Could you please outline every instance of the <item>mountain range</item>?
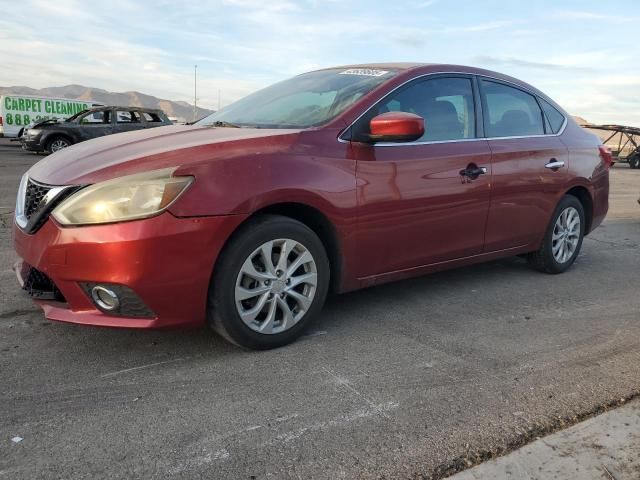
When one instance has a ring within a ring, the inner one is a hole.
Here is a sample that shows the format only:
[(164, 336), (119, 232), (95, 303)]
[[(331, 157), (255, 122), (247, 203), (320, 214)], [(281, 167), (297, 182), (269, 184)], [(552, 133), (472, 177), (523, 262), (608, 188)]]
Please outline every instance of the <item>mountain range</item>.
[[(80, 85), (66, 85), (66, 86), (37, 89), (24, 86), (0, 87), (0, 95), (10, 94), (17, 95), (33, 95), (47, 97), (56, 97), (83, 100), (94, 100), (105, 105), (128, 106), (134, 106), (161, 109), (170, 117), (183, 121), (192, 121), (194, 115), (193, 106), (187, 102), (162, 99), (136, 91), (120, 92), (111, 92), (103, 89), (88, 87)], [(196, 120), (213, 112), (212, 110), (196, 107)]]

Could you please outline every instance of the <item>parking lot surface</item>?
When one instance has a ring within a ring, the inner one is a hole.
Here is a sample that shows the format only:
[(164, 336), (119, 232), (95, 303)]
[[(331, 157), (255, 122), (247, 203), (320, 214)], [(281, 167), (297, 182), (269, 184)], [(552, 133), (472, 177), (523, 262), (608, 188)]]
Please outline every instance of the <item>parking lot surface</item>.
[(640, 204), (640, 172), (621, 165), (612, 170), (611, 212), (604, 225), (587, 238), (575, 267), (563, 275), (551, 276), (529, 270), (522, 259), (512, 258), (333, 297), (310, 333), (291, 346), (268, 352), (245, 352), (226, 343), (206, 330), (136, 331), (85, 327), (49, 322), (18, 287), (11, 267), (15, 259), (10, 238), (18, 178), (40, 157), (22, 152), (4, 140), (0, 145), (0, 441), (0, 478), (206, 478), (210, 479), (317, 478), (430, 478), (467, 466), (640, 393)]

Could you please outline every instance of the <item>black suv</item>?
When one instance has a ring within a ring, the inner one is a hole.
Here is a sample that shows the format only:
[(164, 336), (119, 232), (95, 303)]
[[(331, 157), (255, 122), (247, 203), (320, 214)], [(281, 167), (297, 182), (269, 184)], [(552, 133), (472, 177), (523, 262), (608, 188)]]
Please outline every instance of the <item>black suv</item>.
[(76, 143), (106, 135), (173, 124), (162, 110), (134, 107), (125, 107), (107, 106), (85, 110), (73, 116), (61, 121), (54, 119), (44, 120), (25, 128), (20, 140), (23, 149), (36, 152), (48, 152), (52, 153)]

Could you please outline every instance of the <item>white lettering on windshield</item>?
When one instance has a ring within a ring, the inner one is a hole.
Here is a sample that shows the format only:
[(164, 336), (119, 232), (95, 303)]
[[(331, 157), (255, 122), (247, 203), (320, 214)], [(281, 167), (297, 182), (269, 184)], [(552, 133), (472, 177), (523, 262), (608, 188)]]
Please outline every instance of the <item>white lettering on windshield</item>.
[(371, 69), (349, 69), (339, 73), (345, 75), (353, 75), (366, 76), (379, 77), (384, 75), (388, 73), (388, 71), (379, 70)]

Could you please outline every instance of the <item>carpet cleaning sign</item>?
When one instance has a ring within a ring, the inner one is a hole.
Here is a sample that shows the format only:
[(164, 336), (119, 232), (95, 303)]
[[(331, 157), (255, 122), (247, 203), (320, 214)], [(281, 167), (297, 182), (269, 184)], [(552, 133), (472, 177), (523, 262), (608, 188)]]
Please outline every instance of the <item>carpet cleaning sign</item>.
[(29, 96), (7, 95), (0, 97), (0, 117), (2, 120), (1, 127), (5, 136), (10, 137), (16, 137), (21, 128), (34, 122), (53, 118), (63, 120), (81, 111), (101, 104), (91, 101), (75, 100)]

